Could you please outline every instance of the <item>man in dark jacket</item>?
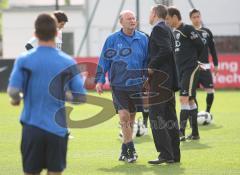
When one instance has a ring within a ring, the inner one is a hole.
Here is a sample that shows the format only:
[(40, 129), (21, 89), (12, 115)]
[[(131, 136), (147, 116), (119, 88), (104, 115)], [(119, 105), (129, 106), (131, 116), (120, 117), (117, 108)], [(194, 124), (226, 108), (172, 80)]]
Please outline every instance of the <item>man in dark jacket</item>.
[(178, 89), (178, 81), (175, 61), (174, 56), (175, 41), (171, 29), (165, 24), (165, 20), (167, 13), (167, 8), (162, 5), (157, 5), (152, 8), (149, 20), (150, 24), (154, 26), (150, 36), (149, 45), (149, 63), (148, 67), (150, 91), (149, 93), (150, 115), (150, 120), (154, 142), (157, 150), (160, 154), (157, 160), (149, 161), (150, 164), (172, 163), (176, 162), (180, 162), (179, 135), (179, 130), (175, 106), (175, 93)]

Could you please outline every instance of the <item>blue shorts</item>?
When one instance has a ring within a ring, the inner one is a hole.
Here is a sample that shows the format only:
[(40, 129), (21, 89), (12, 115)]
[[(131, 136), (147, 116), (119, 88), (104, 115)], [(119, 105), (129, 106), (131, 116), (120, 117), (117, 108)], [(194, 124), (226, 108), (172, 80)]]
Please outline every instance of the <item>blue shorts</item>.
[(55, 172), (62, 172), (66, 167), (66, 155), (67, 151), (68, 135), (67, 136), (63, 137), (58, 136), (41, 129), (34, 126), (23, 124), (22, 133), (21, 151), (22, 155), (23, 171), (26, 173), (34, 174), (36, 173), (40, 173), (43, 169), (47, 169), (48, 171)]
[(116, 112), (117, 114), (119, 110), (123, 110), (123, 109), (127, 110), (131, 113), (139, 112), (143, 112), (143, 100), (141, 97), (142, 92), (138, 91), (132, 91), (120, 90), (112, 87), (112, 95), (114, 107), (115, 107)]

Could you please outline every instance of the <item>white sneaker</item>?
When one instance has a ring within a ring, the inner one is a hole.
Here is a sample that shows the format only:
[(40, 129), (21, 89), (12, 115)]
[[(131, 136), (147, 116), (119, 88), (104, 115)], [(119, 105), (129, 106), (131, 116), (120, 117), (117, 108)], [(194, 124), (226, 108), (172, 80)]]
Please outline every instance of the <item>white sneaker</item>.
[(144, 130), (144, 136), (147, 135), (148, 135), (148, 128), (145, 127)]
[(68, 138), (70, 139), (74, 139), (74, 136), (73, 135), (69, 135)]

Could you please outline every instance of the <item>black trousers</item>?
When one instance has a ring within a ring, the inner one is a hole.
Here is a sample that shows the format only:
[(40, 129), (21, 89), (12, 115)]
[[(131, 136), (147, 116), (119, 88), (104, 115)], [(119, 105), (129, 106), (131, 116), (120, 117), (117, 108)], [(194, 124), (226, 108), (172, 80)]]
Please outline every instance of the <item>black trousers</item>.
[(170, 99), (166, 102), (164, 102), (150, 106), (149, 111), (149, 115), (152, 133), (156, 150), (160, 153), (159, 157), (167, 159), (172, 159), (176, 161), (180, 161), (180, 150), (179, 145), (180, 147), (179, 132), (179, 127), (176, 113), (175, 102), (175, 95), (172, 91), (172, 98)]
[[(173, 76), (173, 71), (170, 70), (165, 72), (161, 71), (154, 71), (153, 75), (149, 76), (150, 94), (156, 94), (149, 97), (149, 116), (154, 143), (157, 151), (160, 152), (159, 157), (167, 159), (172, 159), (176, 161), (180, 161), (180, 150), (179, 127), (176, 113), (176, 109), (175, 94), (173, 90), (174, 82), (177, 81)], [(166, 69), (167, 71), (167, 67), (165, 65)]]

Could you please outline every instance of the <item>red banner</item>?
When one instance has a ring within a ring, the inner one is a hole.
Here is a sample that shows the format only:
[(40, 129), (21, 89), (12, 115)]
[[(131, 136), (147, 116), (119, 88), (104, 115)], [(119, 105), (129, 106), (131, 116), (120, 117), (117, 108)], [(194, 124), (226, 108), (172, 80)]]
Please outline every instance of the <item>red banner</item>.
[[(219, 71), (217, 75), (213, 75), (213, 78), (216, 89), (219, 88), (223, 89), (234, 88), (240, 88), (240, 54), (221, 54), (223, 55), (219, 55)], [(88, 89), (94, 89), (95, 85), (94, 81), (98, 62), (98, 58), (96, 57), (92, 57), (88, 58), (76, 58), (76, 59), (85, 79), (85, 87)], [(108, 78), (107, 74), (106, 77), (106, 82), (104, 86), (105, 89), (110, 89)]]
[[(89, 57), (87, 58), (76, 58), (76, 60), (78, 64), (78, 66), (82, 73), (82, 75), (85, 81), (85, 87), (90, 90), (95, 89), (95, 78), (98, 62), (98, 58), (96, 57)], [(106, 90), (109, 90), (110, 88), (109, 80), (107, 74), (105, 78), (106, 79), (106, 83), (105, 83), (103, 88)]]
[(213, 78), (216, 89), (217, 88), (225, 89), (230, 88), (240, 88), (240, 54), (221, 54), (223, 55), (219, 55), (219, 71), (217, 75), (215, 77), (213, 74)]

